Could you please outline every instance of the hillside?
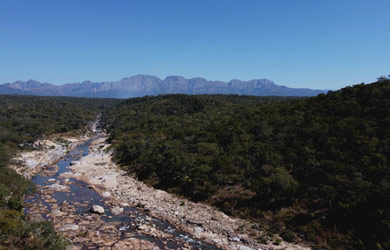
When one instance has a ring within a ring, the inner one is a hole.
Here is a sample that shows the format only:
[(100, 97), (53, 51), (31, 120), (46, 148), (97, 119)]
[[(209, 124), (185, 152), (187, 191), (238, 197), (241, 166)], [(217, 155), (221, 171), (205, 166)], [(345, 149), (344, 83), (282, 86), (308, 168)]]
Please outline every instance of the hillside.
[(390, 148), (390, 80), (382, 79), (369, 85), (362, 84), (306, 99), (279, 99), (238, 96), (196, 96), (174, 95), (129, 99), (118, 106), (114, 112), (106, 112), (103, 117), (107, 127), (111, 133), (110, 140), (116, 153), (115, 158), (129, 173), (133, 173), (150, 185), (215, 205), (225, 212), (259, 222), (262, 228), (270, 232), (280, 233), (285, 240), (294, 241), (300, 239), (311, 242), (314, 246), (327, 248), (352, 249), (358, 248), (379, 249), (390, 247), (390, 203), (390, 170), (389, 166)]
[(6, 83), (0, 86), (0, 94), (19, 94), (30, 95), (53, 96), (93, 97), (116, 98), (120, 98), (139, 97), (148, 95), (169, 94), (232, 94), (262, 96), (313, 96), (327, 91), (323, 90), (318, 90), (291, 88), (277, 85), (273, 82), (267, 79), (261, 79), (248, 81), (232, 80), (228, 82), (216, 81), (210, 81), (200, 77), (189, 79), (179, 76), (169, 76), (163, 80), (155, 76), (141, 75), (136, 75), (119, 81), (97, 82), (85, 81), (81, 83), (73, 83), (62, 85), (55, 85), (47, 83), (41, 83), (33, 80), (25, 81), (17, 81), (13, 83)]

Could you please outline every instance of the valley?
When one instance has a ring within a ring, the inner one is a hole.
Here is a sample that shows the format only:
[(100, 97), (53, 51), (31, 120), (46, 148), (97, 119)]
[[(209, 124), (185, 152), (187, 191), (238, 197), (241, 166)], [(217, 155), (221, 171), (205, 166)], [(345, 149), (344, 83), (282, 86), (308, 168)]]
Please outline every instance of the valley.
[(296, 1), (136, 1), (52, 1), (2, 0), (0, 7), (0, 250), (346, 250), (390, 250), (390, 45), (389, 18), (390, 1), (312, 1), (308, 0)]
[(70, 239), (72, 244), (69, 249), (218, 249), (283, 249), (287, 247), (291, 249), (305, 249), (300, 246), (284, 242), (276, 246), (259, 244), (251, 238), (251, 224), (243, 220), (231, 218), (209, 206), (195, 203), (154, 188), (149, 187), (129, 176), (111, 161), (111, 154), (106, 143), (107, 137), (103, 132), (88, 137), (66, 138), (61, 142), (44, 141), (41, 152), (29, 153), (22, 153), (18, 158), (24, 162), (24, 168), (12, 167), (27, 177), (31, 177), (32, 182), (38, 187), (38, 191), (25, 198), (26, 208), (23, 212), (33, 221), (50, 220), (57, 231)]
[(386, 247), (389, 243), (388, 206), (389, 148), (389, 79), (383, 78), (372, 84), (361, 84), (309, 98), (240, 96), (234, 95), (173, 95), (149, 96), (124, 100), (4, 95), (0, 100), (0, 244), (7, 249), (238, 249), (304, 249), (308, 248), (341, 249)]

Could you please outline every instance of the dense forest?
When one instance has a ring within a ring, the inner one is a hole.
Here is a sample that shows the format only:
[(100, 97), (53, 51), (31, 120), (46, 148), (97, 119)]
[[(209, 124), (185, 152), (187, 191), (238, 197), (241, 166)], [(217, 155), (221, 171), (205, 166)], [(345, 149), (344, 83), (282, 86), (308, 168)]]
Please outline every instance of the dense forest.
[(54, 97), (14, 96), (0, 96), (0, 249), (62, 249), (66, 247), (66, 241), (55, 233), (51, 224), (46, 222), (35, 223), (27, 222), (21, 212), (24, 193), (34, 189), (31, 183), (5, 167), (19, 149), (29, 149), (29, 144), (37, 139), (56, 133), (83, 131), (88, 123), (96, 119), (98, 112), (103, 114), (103, 121), (110, 134), (109, 140), (115, 153), (115, 159), (129, 172), (150, 185), (189, 197), (193, 200), (212, 204), (228, 214), (245, 218), (256, 222), (267, 232), (280, 234), (285, 240), (292, 241), (304, 240), (319, 248), (360, 249), (389, 249), (390, 243), (390, 79), (382, 78), (373, 84), (361, 84), (309, 98), (256, 97), (229, 95), (169, 95), (137, 98), (125, 100)]
[(292, 241), (299, 239), (312, 242), (313, 246), (324, 248), (355, 249), (390, 249), (390, 80), (383, 78), (374, 83), (357, 85), (311, 98), (297, 99), (264, 98), (240, 96), (200, 96), (170, 95), (129, 99), (118, 105), (114, 112), (105, 112), (103, 118), (107, 128), (111, 134), (109, 139), (115, 152), (115, 159), (126, 169), (150, 185), (215, 205), (228, 214), (247, 218), (259, 223), (265, 230), (280, 234), (285, 240)]
[(77, 98), (55, 97), (11, 96), (2, 95), (0, 98), (0, 249), (50, 249), (57, 250), (66, 248), (67, 241), (61, 237), (55, 234), (53, 226), (48, 222), (43, 222), (33, 223), (26, 221), (21, 211), (23, 207), (23, 197), (25, 193), (34, 189), (33, 185), (28, 181), (9, 168), (5, 167), (9, 162), (12, 156), (20, 149), (27, 149), (29, 144), (39, 138), (55, 133), (61, 133), (84, 130), (88, 123), (96, 119), (97, 114), (119, 102), (118, 100), (106, 99), (87, 99)]

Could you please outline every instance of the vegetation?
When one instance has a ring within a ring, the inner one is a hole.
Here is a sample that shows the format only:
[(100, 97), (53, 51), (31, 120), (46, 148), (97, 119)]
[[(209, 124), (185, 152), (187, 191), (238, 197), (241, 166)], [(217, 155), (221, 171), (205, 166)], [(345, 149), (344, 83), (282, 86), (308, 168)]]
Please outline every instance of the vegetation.
[[(6, 167), (14, 153), (20, 148), (28, 148), (30, 144), (40, 137), (52, 134), (84, 129), (89, 122), (95, 120), (98, 113), (118, 102), (117, 100), (101, 99), (91, 99), (56, 97), (10, 96), (0, 96), (0, 249), (65, 249), (68, 243), (65, 239), (55, 234), (53, 226), (48, 222), (42, 222), (34, 223), (26, 221), (22, 212), (23, 204), (23, 197), (25, 193), (34, 189), (33, 185), (14, 171)], [(59, 137), (58, 140), (64, 140)]]
[[(203, 201), (215, 205), (228, 214), (247, 218), (257, 222), (270, 233), (277, 233), (287, 241), (306, 240), (321, 248), (339, 248), (386, 249), (390, 247), (390, 79), (380, 78), (377, 82), (368, 85), (362, 84), (310, 98), (253, 97), (229, 95), (204, 95), (200, 96), (172, 95), (139, 98), (124, 100), (71, 98), (58, 97), (0, 96), (0, 249), (65, 249), (66, 241), (55, 233), (51, 224), (44, 222), (36, 223), (26, 222), (22, 213), (23, 195), (34, 188), (31, 183), (6, 167), (15, 152), (20, 148), (29, 148), (36, 139), (48, 135), (84, 129), (87, 124), (95, 119), (98, 113), (103, 113), (103, 120), (110, 133), (110, 140), (116, 153), (115, 158), (126, 169), (150, 185), (186, 196), (196, 201)], [(58, 141), (65, 140), (59, 135)]]
[(58, 235), (55, 234), (53, 225), (48, 222), (41, 222), (33, 223), (25, 221), (21, 210), (23, 206), (23, 196), (28, 188), (32, 189), (32, 184), (12, 170), (8, 168), (1, 168), (0, 173), (0, 249), (65, 249), (68, 244), (67, 240)]
[(361, 84), (312, 98), (296, 99), (263, 98), (239, 96), (196, 96), (174, 95), (129, 99), (118, 106), (114, 112), (105, 112), (103, 118), (111, 134), (110, 140), (116, 153), (115, 158), (126, 169), (151, 185), (184, 195), (198, 201), (205, 201), (215, 205), (227, 213), (252, 219), (262, 224), (265, 229), (278, 233), (287, 240), (292, 241), (302, 238), (321, 248), (339, 248), (390, 249), (390, 79), (382, 78), (377, 82), (369, 85)]

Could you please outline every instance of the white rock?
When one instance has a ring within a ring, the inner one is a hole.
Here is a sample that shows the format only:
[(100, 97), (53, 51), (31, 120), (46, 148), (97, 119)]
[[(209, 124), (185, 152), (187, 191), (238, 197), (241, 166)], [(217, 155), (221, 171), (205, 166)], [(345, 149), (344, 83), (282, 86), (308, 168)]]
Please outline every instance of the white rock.
[(148, 230), (148, 226), (147, 226), (143, 224), (142, 224), (138, 226), (138, 229), (144, 231)]
[(253, 250), (255, 249), (242, 245), (238, 245), (237, 248), (237, 250)]
[(53, 178), (51, 178), (47, 180), (49, 181), (47, 182), (55, 182), (57, 180)]
[(55, 190), (61, 191), (62, 190), (66, 190), (67, 188), (68, 187), (63, 185), (56, 183), (53, 184), (48, 186), (50, 189)]
[(218, 244), (222, 244), (222, 240), (217, 238), (213, 238), (215, 239), (212, 239), (213, 243)]
[(111, 196), (112, 195), (108, 192), (103, 192), (102, 195), (104, 198), (107, 198)]
[(67, 224), (65, 225), (60, 228), (59, 227), (59, 231), (75, 231), (79, 230), (79, 225), (73, 224)]
[(111, 210), (112, 214), (117, 215), (123, 213), (124, 209), (121, 207), (112, 207)]
[[(218, 245), (225, 245), (229, 243), (224, 239), (222, 238), (215, 238), (211, 240), (214, 241), (212, 242)], [(242, 250), (244, 250), (243, 248)]]
[(203, 231), (204, 233), (204, 229), (201, 227), (195, 227), (194, 229), (193, 227), (194, 236), (197, 238), (201, 238), (202, 234), (204, 234)]
[(196, 227), (193, 229), (194, 233), (198, 233), (203, 232), (203, 228), (201, 227)]
[(100, 214), (104, 214), (104, 212), (105, 212), (103, 207), (99, 205), (93, 205), (91, 209), (91, 213), (92, 212)]
[(235, 242), (240, 242), (240, 238), (237, 236), (229, 238), (230, 241)]

